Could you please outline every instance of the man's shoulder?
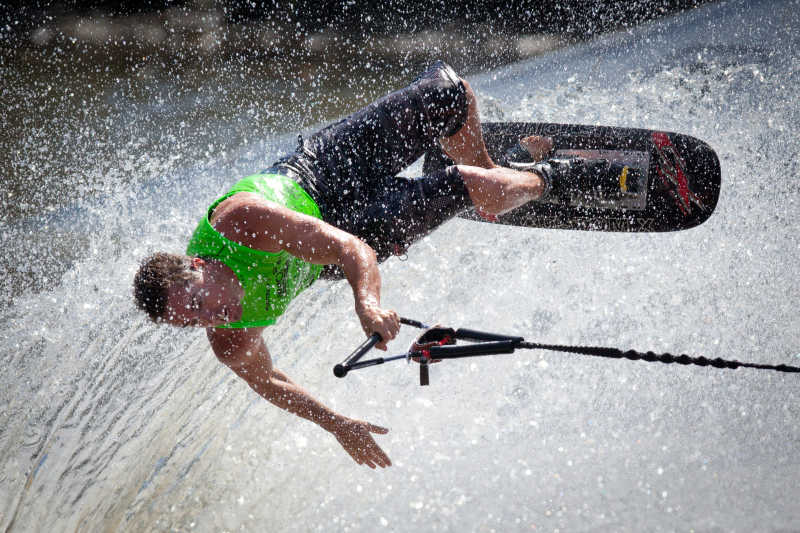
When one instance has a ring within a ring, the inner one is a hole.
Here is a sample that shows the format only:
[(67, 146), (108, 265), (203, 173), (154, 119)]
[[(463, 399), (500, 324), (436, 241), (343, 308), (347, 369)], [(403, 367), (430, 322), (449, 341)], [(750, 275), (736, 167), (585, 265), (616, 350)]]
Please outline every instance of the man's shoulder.
[(247, 218), (251, 218), (253, 214), (264, 211), (270, 211), (280, 207), (276, 204), (266, 199), (261, 195), (255, 192), (245, 191), (241, 191), (235, 193), (221, 201), (214, 209), (211, 219), (212, 224), (233, 218), (242, 221)]
[(276, 252), (280, 251), (279, 247), (270, 242), (264, 242), (263, 235), (274, 233), (270, 230), (276, 223), (276, 216), (283, 208), (275, 203), (265, 199), (256, 193), (248, 192), (238, 192), (220, 203), (215, 209), (209, 221), (213, 228), (226, 238), (245, 246), (269, 252)]

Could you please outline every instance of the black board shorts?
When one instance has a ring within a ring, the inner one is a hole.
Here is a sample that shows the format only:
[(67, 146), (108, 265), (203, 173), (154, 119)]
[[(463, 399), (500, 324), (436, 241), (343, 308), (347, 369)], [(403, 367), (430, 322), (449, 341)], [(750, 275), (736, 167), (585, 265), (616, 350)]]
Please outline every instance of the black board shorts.
[(451, 68), (442, 62), (437, 62), (407, 87), (390, 94), (305, 139), (301, 137), (296, 151), (276, 163), (269, 171), (283, 173), (295, 179), (312, 197), (318, 205), (325, 221), (362, 239), (375, 250), (380, 262), (394, 254), (402, 254), (411, 243), (429, 233), (443, 222), (472, 206), (457, 167), (452, 166), (413, 180), (395, 175), (437, 145), (437, 139), (455, 134), (466, 121), (468, 104), (464, 84)]

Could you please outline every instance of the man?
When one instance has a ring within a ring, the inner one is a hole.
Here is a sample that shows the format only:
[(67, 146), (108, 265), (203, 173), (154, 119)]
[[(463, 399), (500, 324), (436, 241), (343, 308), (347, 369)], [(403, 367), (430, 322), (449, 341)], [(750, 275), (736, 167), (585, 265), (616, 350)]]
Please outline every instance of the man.
[[(265, 399), (330, 431), (356, 462), (374, 468), (392, 464), (370, 434), (386, 434), (388, 429), (335, 413), (273, 366), (261, 332), (281, 314), (292, 299), (324, 272), (329, 277), (344, 276), (353, 289), (355, 310), (365, 334), (379, 333), (383, 341), (376, 346), (385, 351), (387, 342), (396, 336), (400, 327), (398, 313), (381, 307), (378, 262), (404, 251), (410, 244), (460, 212), (473, 206), (486, 215), (497, 215), (536, 199), (552, 189), (551, 168), (541, 164), (530, 173), (497, 166), (490, 158), (483, 141), (475, 96), (468, 83), (439, 61), (408, 86), (302, 141), (296, 151), (265, 172), (243, 179), (209, 208), (193, 235), (185, 256), (157, 253), (143, 261), (134, 281), (136, 302), (154, 320), (180, 326), (204, 327), (215, 355)], [(433, 174), (412, 180), (395, 176), (438, 142), (456, 164)], [(536, 161), (552, 148), (547, 139), (522, 140)]]

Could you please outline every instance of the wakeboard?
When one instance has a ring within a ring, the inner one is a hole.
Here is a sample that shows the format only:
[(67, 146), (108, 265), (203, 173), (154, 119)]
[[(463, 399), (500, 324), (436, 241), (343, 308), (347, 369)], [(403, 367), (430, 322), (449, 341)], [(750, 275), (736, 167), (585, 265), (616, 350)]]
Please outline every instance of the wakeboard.
[[(721, 182), (720, 164), (717, 155), (708, 144), (691, 136), (669, 132), (630, 128), (542, 123), (502, 122), (487, 122), (482, 124), (484, 139), (490, 155), (495, 162), (504, 163), (506, 154), (525, 136), (536, 135), (550, 137), (553, 142), (553, 151), (545, 157), (604, 159), (634, 171), (620, 176), (621, 180), (633, 175), (638, 183), (622, 183), (622, 189), (611, 197), (605, 195), (592, 198), (589, 192), (572, 201), (550, 202), (544, 200), (531, 202), (496, 218), (496, 223), (527, 227), (626, 232), (667, 232), (692, 228), (706, 221), (714, 211), (719, 197)], [(440, 149), (426, 153), (423, 170), (427, 174), (454, 163)], [(464, 218), (486, 221), (473, 210), (462, 214)]]

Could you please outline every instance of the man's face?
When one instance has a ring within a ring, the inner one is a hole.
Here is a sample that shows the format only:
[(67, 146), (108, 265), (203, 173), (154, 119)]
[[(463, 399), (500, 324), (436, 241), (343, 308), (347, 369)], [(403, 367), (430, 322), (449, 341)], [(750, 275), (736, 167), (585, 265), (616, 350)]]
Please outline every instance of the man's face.
[(168, 291), (167, 307), (164, 314), (164, 319), (167, 323), (178, 326), (213, 327), (237, 320), (236, 314), (240, 314), (238, 300), (230, 294), (230, 291), (225, 291), (222, 284), (217, 283), (205, 276), (203, 271), (194, 271), (194, 277), (190, 280), (173, 282)]

